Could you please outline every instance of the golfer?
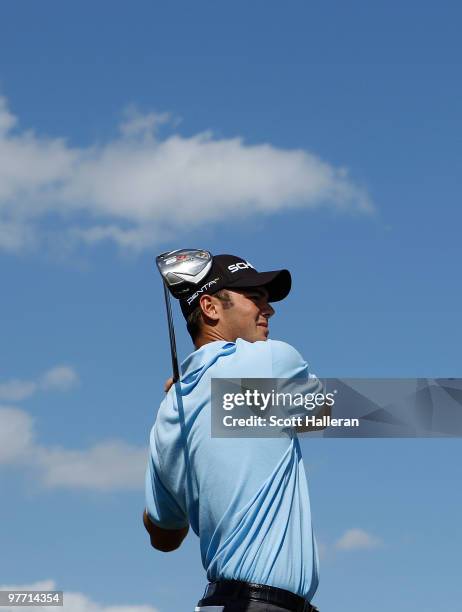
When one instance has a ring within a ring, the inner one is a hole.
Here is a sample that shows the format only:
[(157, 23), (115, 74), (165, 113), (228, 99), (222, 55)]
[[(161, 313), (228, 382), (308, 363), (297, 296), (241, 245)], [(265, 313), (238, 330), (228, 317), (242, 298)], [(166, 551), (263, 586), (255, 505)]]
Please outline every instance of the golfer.
[(291, 277), (287, 269), (260, 273), (246, 260), (232, 255), (213, 256), (212, 268), (201, 283), (179, 301), (196, 350), (181, 364), (181, 379), (174, 385), (167, 381), (167, 393), (159, 409), (150, 437), (150, 452), (146, 476), (146, 508), (143, 519), (153, 547), (166, 553), (178, 549), (190, 527), (200, 539), (201, 558), (209, 583), (195, 610), (206, 612), (254, 612), (313, 611), (317, 609), (310, 604), (318, 585), (318, 559), (312, 525), (308, 487), (297, 434), (292, 428), (285, 436), (270, 438), (211, 438), (211, 378), (268, 378), (305, 379), (307, 387), (315, 392), (323, 389), (318, 380), (309, 373), (308, 365), (293, 347), (283, 342), (268, 339), (271, 319), (275, 312), (271, 303), (285, 299), (291, 289)]

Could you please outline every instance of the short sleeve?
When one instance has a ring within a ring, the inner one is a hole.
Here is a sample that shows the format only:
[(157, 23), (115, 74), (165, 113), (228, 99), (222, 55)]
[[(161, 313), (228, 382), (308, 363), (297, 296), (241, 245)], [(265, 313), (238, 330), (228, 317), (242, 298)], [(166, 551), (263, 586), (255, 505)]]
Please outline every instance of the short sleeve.
[(152, 522), (158, 526), (165, 529), (180, 529), (187, 526), (189, 521), (184, 512), (172, 494), (163, 483), (157, 452), (155, 447), (154, 436), (151, 436), (151, 441), (147, 469), (146, 467), (145, 487), (146, 507), (147, 513)]
[(311, 372), (308, 364), (294, 347), (284, 342), (278, 341), (273, 341), (271, 345), (272, 355), (272, 375), (274, 379), (278, 379), (278, 393), (290, 393), (295, 400), (286, 411), (290, 414), (304, 414), (309, 413), (315, 415), (318, 410), (313, 409), (312, 402), (298, 402), (297, 400), (303, 396), (303, 400), (312, 396), (326, 393), (322, 383), (315, 374)]
[(272, 363), (272, 374), (273, 378), (294, 378), (298, 379), (309, 378), (309, 367), (307, 363), (296, 349), (287, 343), (280, 341), (271, 341)]

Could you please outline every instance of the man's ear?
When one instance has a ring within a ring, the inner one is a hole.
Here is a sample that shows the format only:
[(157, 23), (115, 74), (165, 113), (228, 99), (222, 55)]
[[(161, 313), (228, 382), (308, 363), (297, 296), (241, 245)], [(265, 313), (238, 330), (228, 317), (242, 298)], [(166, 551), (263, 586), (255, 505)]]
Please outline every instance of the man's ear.
[(219, 314), (218, 305), (219, 301), (218, 299), (206, 294), (207, 295), (202, 295), (199, 299), (199, 304), (201, 308), (203, 315), (210, 319), (214, 321), (219, 321)]

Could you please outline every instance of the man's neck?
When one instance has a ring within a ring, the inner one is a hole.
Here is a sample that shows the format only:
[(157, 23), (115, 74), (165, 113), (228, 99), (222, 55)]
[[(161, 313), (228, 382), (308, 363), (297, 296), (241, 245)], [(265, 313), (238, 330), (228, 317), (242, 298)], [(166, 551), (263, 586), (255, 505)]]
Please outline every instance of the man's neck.
[(214, 328), (206, 330), (197, 337), (194, 343), (196, 350), (207, 344), (215, 341), (219, 341), (234, 342), (235, 338), (232, 339), (228, 337), (217, 328)]

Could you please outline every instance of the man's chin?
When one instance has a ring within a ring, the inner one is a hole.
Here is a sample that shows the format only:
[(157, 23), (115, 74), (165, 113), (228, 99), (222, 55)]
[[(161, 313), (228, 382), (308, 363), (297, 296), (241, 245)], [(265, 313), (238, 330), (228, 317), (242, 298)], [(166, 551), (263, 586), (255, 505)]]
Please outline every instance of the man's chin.
[(269, 330), (268, 328), (260, 327), (259, 330), (258, 338), (257, 339), (261, 341), (266, 341), (268, 338), (269, 334)]
[(269, 329), (267, 328), (261, 327), (259, 326), (254, 334), (244, 335), (239, 336), (239, 337), (248, 342), (266, 341), (268, 339), (269, 333)]

